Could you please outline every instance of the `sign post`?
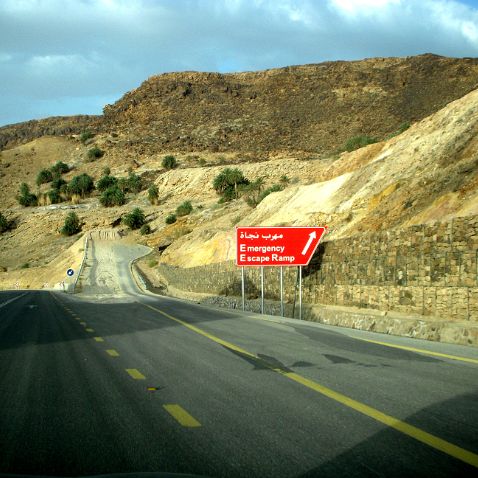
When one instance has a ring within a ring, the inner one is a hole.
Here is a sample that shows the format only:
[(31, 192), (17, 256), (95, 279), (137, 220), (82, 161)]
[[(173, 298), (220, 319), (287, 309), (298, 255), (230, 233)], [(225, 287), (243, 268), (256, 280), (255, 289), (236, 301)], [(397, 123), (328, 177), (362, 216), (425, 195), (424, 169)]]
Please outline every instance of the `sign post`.
[(283, 266), (280, 266), (280, 309), (281, 317), (285, 316), (284, 315), (284, 310), (283, 291)]
[(265, 267), (261, 266), (261, 314), (264, 314), (264, 268)]
[(299, 266), (299, 320), (302, 320), (302, 266)]
[(302, 319), (302, 266), (308, 265), (319, 243), (327, 228), (326, 226), (318, 227), (245, 227), (236, 227), (236, 265), (242, 267), (242, 287), (243, 311), (245, 307), (244, 280), (244, 267), (260, 267), (261, 287), (261, 313), (264, 314), (264, 266), (280, 266), (280, 273), (281, 316), (284, 316), (283, 289), (283, 266), (299, 266), (299, 319)]
[(245, 311), (245, 270), (243, 265), (241, 272), (242, 286), (242, 310)]

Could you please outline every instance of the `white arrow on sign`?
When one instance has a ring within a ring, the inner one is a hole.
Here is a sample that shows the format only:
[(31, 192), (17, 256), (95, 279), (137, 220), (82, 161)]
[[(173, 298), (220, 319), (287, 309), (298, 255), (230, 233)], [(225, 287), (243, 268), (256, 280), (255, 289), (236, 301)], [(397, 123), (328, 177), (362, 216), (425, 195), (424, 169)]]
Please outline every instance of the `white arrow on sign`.
[(309, 238), (303, 250), (302, 251), (302, 255), (306, 255), (307, 251), (315, 238), (317, 237), (315, 231), (314, 231), (309, 234)]

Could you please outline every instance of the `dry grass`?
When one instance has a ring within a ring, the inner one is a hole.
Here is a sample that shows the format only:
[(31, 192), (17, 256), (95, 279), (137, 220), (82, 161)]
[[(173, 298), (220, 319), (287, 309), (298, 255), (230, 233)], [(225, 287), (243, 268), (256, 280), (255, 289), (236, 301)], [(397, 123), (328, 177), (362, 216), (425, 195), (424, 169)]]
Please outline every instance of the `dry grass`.
[(81, 202), (81, 196), (76, 194), (73, 194), (71, 198), (71, 203), (74, 204), (80, 204)]

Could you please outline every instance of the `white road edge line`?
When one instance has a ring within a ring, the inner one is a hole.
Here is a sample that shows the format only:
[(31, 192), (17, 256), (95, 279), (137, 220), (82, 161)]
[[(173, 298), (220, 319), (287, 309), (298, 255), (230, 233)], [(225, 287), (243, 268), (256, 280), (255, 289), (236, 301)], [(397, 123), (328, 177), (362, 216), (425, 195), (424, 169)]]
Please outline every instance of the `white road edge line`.
[(4, 307), (14, 301), (26, 295), (27, 294), (26, 292), (18, 296), (8, 300), (7, 301), (0, 304), (0, 308)]

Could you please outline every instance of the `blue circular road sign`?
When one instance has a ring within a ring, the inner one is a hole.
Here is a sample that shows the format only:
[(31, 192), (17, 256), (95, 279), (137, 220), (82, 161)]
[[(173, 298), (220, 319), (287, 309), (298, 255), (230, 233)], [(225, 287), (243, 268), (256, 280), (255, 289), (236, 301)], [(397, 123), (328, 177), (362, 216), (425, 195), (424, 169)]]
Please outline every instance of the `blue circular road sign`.
[(67, 275), (70, 276), (70, 277), (74, 275), (74, 270), (72, 269), (68, 269), (67, 271)]

